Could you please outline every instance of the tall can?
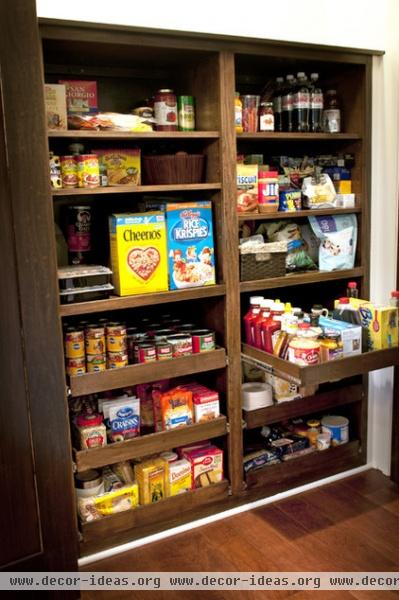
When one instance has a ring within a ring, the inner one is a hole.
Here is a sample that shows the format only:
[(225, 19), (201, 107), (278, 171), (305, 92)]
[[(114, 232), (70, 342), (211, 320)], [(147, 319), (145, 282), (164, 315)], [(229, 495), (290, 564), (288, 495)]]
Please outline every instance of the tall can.
[(99, 186), (100, 184), (99, 163), (97, 155), (93, 154), (81, 154), (74, 157), (77, 163), (78, 183), (78, 188), (94, 188)]
[(183, 95), (178, 97), (178, 129), (181, 131), (195, 131), (195, 115), (194, 96)]
[(78, 183), (77, 164), (74, 155), (65, 155), (61, 157), (60, 161), (61, 165), (61, 173), (62, 187), (70, 188), (74, 188), (78, 187)]
[(69, 258), (69, 262), (72, 264), (87, 264), (91, 248), (91, 206), (68, 206), (67, 223), (67, 239)]

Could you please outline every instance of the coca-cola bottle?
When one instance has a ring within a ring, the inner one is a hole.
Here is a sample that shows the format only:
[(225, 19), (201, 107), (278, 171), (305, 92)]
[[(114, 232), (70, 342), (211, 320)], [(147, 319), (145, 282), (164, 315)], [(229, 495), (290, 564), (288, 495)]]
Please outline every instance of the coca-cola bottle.
[(293, 95), (293, 109), (292, 113), (293, 129), (294, 131), (303, 132), (309, 132), (310, 93), (307, 78), (304, 72), (297, 72), (297, 87)]
[(294, 87), (295, 80), (294, 75), (290, 74), (286, 76), (286, 85), (282, 94), (282, 123), (283, 131), (288, 132), (293, 132), (292, 118), (293, 98), (292, 92)]
[(283, 131), (282, 124), (282, 103), (283, 85), (284, 81), (283, 77), (276, 77), (276, 86), (273, 96), (273, 98), (274, 126), (275, 131)]
[(322, 120), (324, 103), (323, 98), (323, 93), (318, 83), (319, 75), (318, 73), (312, 73), (310, 77), (311, 78), (310, 95), (310, 130), (313, 132), (323, 132), (323, 127)]

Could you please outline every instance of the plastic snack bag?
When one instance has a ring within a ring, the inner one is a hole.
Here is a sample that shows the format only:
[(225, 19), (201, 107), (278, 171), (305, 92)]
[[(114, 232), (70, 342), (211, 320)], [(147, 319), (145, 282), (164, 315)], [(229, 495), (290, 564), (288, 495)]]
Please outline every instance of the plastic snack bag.
[(313, 177), (305, 177), (302, 186), (302, 193), (304, 197), (304, 207), (311, 209), (317, 209), (335, 207), (336, 205), (336, 192), (333, 184), (328, 174), (321, 174), (319, 178), (317, 179)]
[(307, 252), (307, 245), (302, 236), (300, 228), (296, 223), (280, 221), (260, 225), (256, 233), (262, 233), (270, 242), (287, 241), (287, 249), (286, 268), (287, 272), (314, 270), (318, 268)]
[(320, 239), (319, 254), (319, 269), (323, 271), (331, 271), (341, 269), (349, 269), (354, 267), (357, 241), (357, 220), (355, 214), (344, 215), (309, 217), (309, 221), (314, 233)]

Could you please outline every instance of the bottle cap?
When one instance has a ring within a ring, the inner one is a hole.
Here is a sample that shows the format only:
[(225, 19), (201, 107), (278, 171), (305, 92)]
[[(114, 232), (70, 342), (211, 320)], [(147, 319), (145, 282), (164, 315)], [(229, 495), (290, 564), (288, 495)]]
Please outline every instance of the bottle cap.
[(291, 313), (292, 311), (292, 306), (290, 302), (286, 302), (285, 305), (285, 312), (287, 313)]
[(284, 312), (285, 306), (283, 303), (279, 302), (275, 302), (272, 307), (272, 310), (275, 312)]
[(264, 298), (263, 296), (251, 296), (249, 301), (251, 306), (256, 305), (260, 305)]
[(310, 77), (312, 78), (310, 79), (317, 79), (319, 78), (319, 74), (317, 73), (311, 73)]
[(81, 414), (77, 416), (76, 421), (77, 425), (81, 427), (94, 426), (96, 426), (101, 425), (103, 420), (101, 415), (93, 413), (94, 414)]
[(391, 292), (391, 297), (395, 298), (399, 298), (399, 290), (396, 290)]
[(273, 302), (271, 299), (263, 299), (261, 302), (261, 308), (267, 308), (271, 309), (274, 303)]
[(348, 304), (350, 303), (350, 299), (347, 297), (342, 297), (339, 299), (339, 303), (342, 304)]
[(297, 74), (297, 78), (303, 78), (305, 77), (305, 73), (303, 72), (298, 72)]
[(352, 281), (350, 283), (349, 281), (347, 287), (350, 289), (357, 289), (357, 283)]

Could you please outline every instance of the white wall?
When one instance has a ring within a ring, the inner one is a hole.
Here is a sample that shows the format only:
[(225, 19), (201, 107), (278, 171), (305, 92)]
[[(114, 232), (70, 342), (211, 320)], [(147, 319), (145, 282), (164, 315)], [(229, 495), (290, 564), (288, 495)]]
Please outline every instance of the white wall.
[[(150, 3), (124, 0), (98, 0), (94, 2), (86, 0), (37, 0), (38, 16), (44, 17), (176, 30), (201, 32), (323, 44), (338, 46), (385, 50), (385, 57), (374, 59), (373, 85), (372, 194), (373, 204), (372, 223), (371, 298), (383, 302), (395, 286), (397, 225), (398, 169), (399, 43), (397, 39), (399, 4), (396, 0), (381, 0), (377, 3), (360, 0), (287, 0), (280, 2), (273, 0), (253, 0), (249, 2), (233, 0), (203, 0), (199, 3), (188, 4), (178, 0), (154, 0)], [(389, 473), (392, 405), (392, 369), (387, 369), (371, 375), (369, 409), (369, 460), (384, 472)]]

